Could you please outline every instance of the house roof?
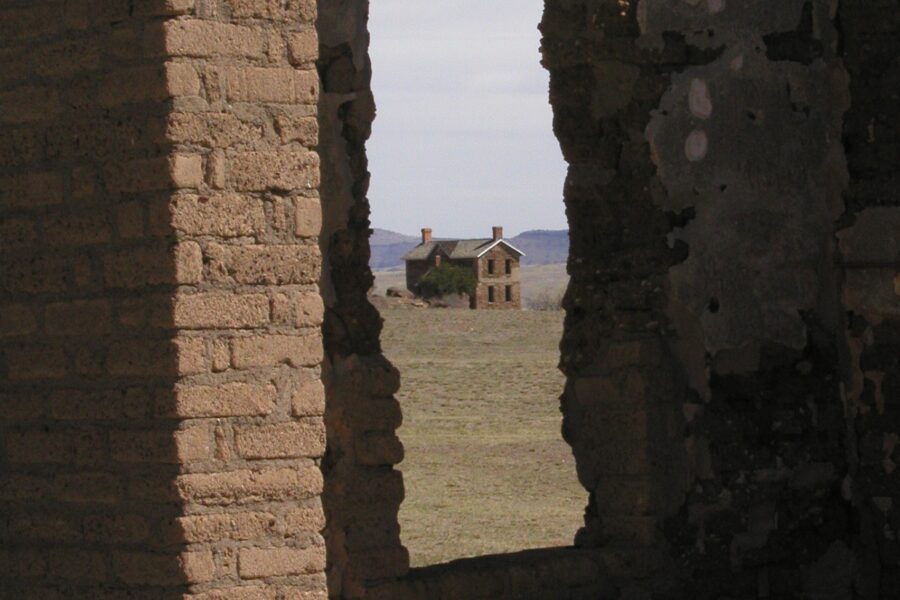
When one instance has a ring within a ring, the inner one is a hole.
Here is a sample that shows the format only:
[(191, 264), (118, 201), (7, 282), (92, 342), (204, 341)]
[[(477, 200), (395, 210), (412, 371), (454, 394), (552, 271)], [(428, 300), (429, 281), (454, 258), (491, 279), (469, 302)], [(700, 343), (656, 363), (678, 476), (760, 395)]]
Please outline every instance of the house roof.
[(437, 240), (421, 244), (406, 254), (403, 259), (407, 261), (418, 260), (426, 260), (438, 249), (451, 259), (477, 259), (501, 243), (520, 256), (525, 256), (524, 252), (516, 248), (504, 239), (496, 240), (487, 237), (486, 239)]

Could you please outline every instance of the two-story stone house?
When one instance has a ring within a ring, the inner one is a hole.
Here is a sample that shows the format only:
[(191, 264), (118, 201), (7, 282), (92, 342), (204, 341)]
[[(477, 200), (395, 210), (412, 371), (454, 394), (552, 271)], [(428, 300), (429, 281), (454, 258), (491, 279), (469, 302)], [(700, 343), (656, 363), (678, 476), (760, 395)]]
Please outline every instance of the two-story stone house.
[(504, 239), (502, 227), (493, 227), (492, 237), (481, 239), (433, 239), (431, 228), (422, 228), (422, 243), (405, 255), (407, 288), (415, 292), (421, 279), (435, 267), (447, 263), (472, 269), (477, 281), (476, 291), (471, 300), (471, 309), (521, 309), (520, 259), (526, 255)]

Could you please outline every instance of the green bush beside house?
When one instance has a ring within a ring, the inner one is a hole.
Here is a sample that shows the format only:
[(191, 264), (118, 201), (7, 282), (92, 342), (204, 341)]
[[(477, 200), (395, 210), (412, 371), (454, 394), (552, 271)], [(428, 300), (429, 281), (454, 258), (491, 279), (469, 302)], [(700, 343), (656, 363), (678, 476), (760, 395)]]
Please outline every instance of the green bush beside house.
[(421, 296), (426, 298), (465, 294), (470, 296), (474, 295), (478, 283), (474, 273), (470, 269), (458, 266), (444, 264), (433, 268), (419, 281), (417, 293)]

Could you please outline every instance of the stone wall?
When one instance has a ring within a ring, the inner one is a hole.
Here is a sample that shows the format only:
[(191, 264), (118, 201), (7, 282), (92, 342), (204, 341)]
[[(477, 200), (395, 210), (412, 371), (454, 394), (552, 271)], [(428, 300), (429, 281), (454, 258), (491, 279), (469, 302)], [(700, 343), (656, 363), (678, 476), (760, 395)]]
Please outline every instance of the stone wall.
[(0, 7), (0, 125), (0, 257), (0, 444), (0, 595), (4, 598), (275, 598), (325, 598), (321, 458), (324, 453), (323, 392), (320, 381), (322, 301), (317, 286), (320, 269), (316, 102), (318, 96), (313, 2), (153, 0), (6, 1)]
[[(521, 282), (519, 256), (500, 244), (475, 262), (479, 281), (474, 299), (475, 307), (479, 309), (521, 309)], [(512, 286), (512, 301), (506, 301), (506, 286)], [(506, 260), (512, 260), (512, 267), (510, 275), (506, 274)], [(494, 302), (489, 301), (489, 286), (494, 286)], [(494, 261), (494, 273), (490, 274), (488, 263), (489, 259)]]

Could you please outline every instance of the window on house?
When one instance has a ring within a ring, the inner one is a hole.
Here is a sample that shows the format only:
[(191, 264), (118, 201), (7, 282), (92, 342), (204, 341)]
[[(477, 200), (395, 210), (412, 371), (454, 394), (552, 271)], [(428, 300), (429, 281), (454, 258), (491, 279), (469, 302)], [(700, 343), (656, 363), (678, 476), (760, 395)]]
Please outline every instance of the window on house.
[(487, 261), (488, 270), (488, 274), (489, 274), (493, 275), (495, 271), (495, 260), (491, 259)]
[(512, 273), (512, 268), (513, 262), (510, 258), (505, 261), (505, 269), (506, 275), (511, 275)]
[(505, 288), (505, 298), (506, 302), (512, 302), (513, 298), (513, 290), (512, 286), (508, 285)]
[(495, 290), (494, 286), (489, 286), (488, 289), (488, 302), (490, 303), (494, 303), (495, 301)]

